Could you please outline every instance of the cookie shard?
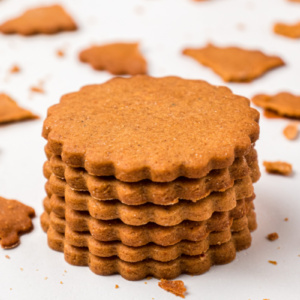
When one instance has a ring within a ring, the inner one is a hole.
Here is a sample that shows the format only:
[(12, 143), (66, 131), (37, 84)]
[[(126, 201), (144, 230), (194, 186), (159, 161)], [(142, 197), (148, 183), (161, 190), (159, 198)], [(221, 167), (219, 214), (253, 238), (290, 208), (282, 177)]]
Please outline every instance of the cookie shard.
[(269, 162), (271, 161), (264, 161), (263, 164), (265, 167), (267, 172), (271, 174), (276, 174), (280, 175), (287, 176), (291, 175), (292, 171), (292, 165), (286, 162), (278, 161)]
[(295, 38), (300, 38), (300, 22), (298, 22), (294, 24), (276, 23), (273, 29), (276, 34), (282, 35), (287, 37), (297, 39)]
[[(65, 163), (72, 167), (81, 167), (86, 169), (89, 174), (100, 176), (114, 176), (121, 181), (134, 182), (146, 179), (158, 182), (169, 182), (181, 176), (192, 178), (200, 178), (206, 175), (210, 170), (225, 168), (231, 165), (235, 157), (247, 155), (251, 148), (251, 144), (257, 140), (259, 135), (259, 113), (250, 107), (248, 99), (233, 95), (230, 90), (224, 87), (214, 87), (203, 81), (191, 80), (185, 80), (176, 77), (154, 78), (146, 76), (136, 76), (131, 78), (115, 78), (103, 84), (84, 87), (79, 92), (66, 95), (62, 98), (60, 103), (51, 107), (48, 111), (48, 116), (44, 122), (43, 135), (48, 141), (49, 149), (56, 155), (60, 155)], [(96, 132), (93, 128), (100, 128)]]
[(271, 110), (282, 116), (290, 117), (295, 118), (300, 118), (300, 96), (297, 96), (287, 92), (282, 92), (271, 96), (270, 95), (260, 94), (257, 95), (252, 98), (252, 102), (256, 105), (265, 109)]
[(13, 248), (19, 245), (20, 242), (19, 235), (30, 231), (33, 227), (31, 219), (35, 216), (35, 212), (33, 208), (27, 206), (16, 200), (10, 200), (0, 197), (0, 243), (2, 248), (7, 249)]
[(87, 49), (82, 51), (79, 55), (79, 59), (83, 62), (88, 63), (96, 70), (106, 70), (114, 75), (130, 75), (147, 74), (147, 63), (145, 59), (140, 52), (138, 43), (115, 43), (99, 46), (93, 46)]
[[(223, 169), (210, 171), (206, 176), (199, 179), (193, 179), (179, 178), (174, 181), (167, 183), (154, 183), (148, 180), (132, 183), (121, 182), (113, 177), (99, 177), (90, 175), (82, 169), (78, 169), (69, 167), (64, 164), (59, 156), (50, 155), (50, 160), (44, 164), (44, 175), (55, 187), (60, 184), (64, 184), (62, 180), (60, 183), (58, 179), (65, 180), (72, 190), (81, 192), (88, 191), (93, 198), (101, 200), (114, 199), (118, 199), (122, 202), (130, 205), (139, 204), (150, 202), (158, 204), (175, 204), (180, 199), (184, 199), (196, 201), (207, 196), (212, 192), (217, 191), (224, 191), (231, 187), (235, 180), (245, 177), (250, 174), (253, 183), (257, 181), (260, 177), (260, 173), (257, 160), (257, 155), (256, 150), (252, 149), (245, 157), (238, 157), (230, 167)], [(55, 176), (52, 176), (52, 171)]]
[(38, 34), (54, 34), (63, 31), (73, 31), (77, 29), (77, 26), (73, 19), (66, 12), (60, 5), (54, 5), (48, 6), (40, 7), (28, 10), (18, 17), (14, 19), (7, 21), (0, 26), (0, 31), (4, 34), (18, 34), (22, 35), (27, 36)]
[(25, 120), (36, 119), (40, 118), (39, 117), (28, 110), (22, 108), (18, 106), (18, 104), (11, 98), (7, 95), (2, 93), (0, 93), (0, 124), (8, 123), (13, 122)]
[(284, 61), (279, 56), (269, 56), (260, 51), (254, 50), (248, 50), (236, 47), (219, 47), (209, 44), (206, 47), (193, 49), (189, 48), (183, 50), (183, 54), (191, 57), (203, 65), (210, 68), (227, 82), (249, 82), (261, 76), (268, 71), (274, 68), (285, 65)]

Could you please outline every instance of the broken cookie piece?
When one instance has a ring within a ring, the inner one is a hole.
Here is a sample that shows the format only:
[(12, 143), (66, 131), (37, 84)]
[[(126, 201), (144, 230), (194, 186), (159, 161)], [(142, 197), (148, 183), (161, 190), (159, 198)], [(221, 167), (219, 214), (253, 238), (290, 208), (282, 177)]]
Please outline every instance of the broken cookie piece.
[(37, 34), (52, 34), (64, 31), (73, 31), (77, 29), (77, 26), (73, 19), (66, 12), (60, 5), (54, 5), (50, 6), (45, 6), (32, 9), (28, 10), (18, 17), (5, 22), (0, 27), (0, 31), (4, 34), (18, 34), (26, 36)]
[(17, 247), (20, 241), (18, 236), (21, 234), (30, 231), (33, 227), (31, 219), (35, 216), (35, 212), (33, 208), (27, 206), (16, 200), (10, 200), (0, 197), (0, 243), (3, 249), (7, 249)]
[(267, 174), (268, 173), (282, 175), (287, 176), (291, 174), (292, 172), (292, 165), (288, 163), (279, 161), (274, 162), (270, 162), (264, 161), (263, 164), (265, 166)]
[(8, 96), (5, 94), (0, 94), (0, 124), (5, 123), (17, 121), (32, 119), (37, 119), (40, 118), (29, 111), (18, 106), (17, 103)]
[(271, 96), (263, 94), (259, 94), (255, 96), (252, 98), (252, 102), (256, 105), (261, 107), (265, 109), (271, 110), (278, 114), (278, 115), (295, 118), (300, 118), (300, 96), (296, 96), (290, 93), (286, 92), (282, 92), (272, 96)]
[(147, 74), (147, 65), (146, 61), (139, 51), (139, 45), (136, 43), (114, 43), (100, 46), (93, 46), (87, 49), (82, 51), (79, 55), (79, 59), (83, 62), (88, 63), (96, 70), (105, 70), (115, 75), (130, 75)]
[(209, 67), (216, 73), (222, 77), (225, 82), (249, 82), (261, 76), (268, 71), (274, 68), (285, 65), (283, 61), (279, 56), (270, 56), (266, 55), (260, 51), (243, 49), (236, 47), (218, 47), (208, 43), (207, 47), (194, 49), (188, 48), (183, 51), (183, 54), (191, 57), (203, 65)]
[(160, 279), (162, 280), (158, 283), (159, 287), (160, 287), (165, 290), (172, 293), (177, 296), (179, 296), (183, 298), (185, 298), (184, 292), (185, 294), (186, 290), (186, 289), (183, 281), (179, 280), (172, 281), (170, 280)]

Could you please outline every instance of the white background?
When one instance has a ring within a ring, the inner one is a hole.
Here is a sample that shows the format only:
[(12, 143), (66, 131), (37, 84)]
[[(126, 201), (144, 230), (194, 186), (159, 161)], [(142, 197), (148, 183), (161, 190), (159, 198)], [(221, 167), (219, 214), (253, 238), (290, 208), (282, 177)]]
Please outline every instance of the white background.
[[(21, 105), (30, 109), (41, 116), (41, 120), (0, 126), (0, 196), (17, 199), (33, 207), (37, 212), (32, 233), (22, 236), (20, 246), (12, 250), (0, 250), (0, 299), (156, 299), (175, 299), (175, 296), (160, 289), (157, 285), (157, 280), (130, 282), (123, 279), (118, 275), (107, 277), (95, 276), (87, 267), (72, 267), (65, 262), (62, 254), (49, 249), (38, 219), (43, 210), (41, 201), (45, 195), (42, 165), (45, 160), (43, 149), (45, 142), (41, 137), (42, 122), (50, 105), (58, 102), (62, 94), (78, 90), (83, 85), (103, 82), (112, 77), (107, 72), (95, 72), (87, 65), (80, 63), (77, 58), (78, 52), (93, 43), (102, 43), (116, 41), (140, 41), (142, 51), (149, 63), (149, 74), (155, 76), (176, 75), (187, 78), (204, 79), (214, 84), (223, 85), (222, 80), (210, 70), (181, 54), (182, 49), (188, 46), (203, 46), (209, 41), (221, 45), (235, 45), (262, 50), (267, 53), (280, 55), (286, 61), (286, 66), (273, 71), (249, 84), (227, 84), (234, 92), (249, 97), (259, 92), (274, 93), (281, 91), (289, 91), (300, 94), (300, 42), (272, 34), (272, 26), (275, 21), (295, 22), (300, 20), (300, 4), (290, 3), (284, 0), (213, 0), (197, 3), (190, 0), (66, 0), (61, 2), (78, 23), (80, 30), (74, 33), (65, 33), (52, 36), (21, 37), (0, 35), (0, 92), (7, 92)], [(251, 248), (238, 254), (236, 260), (231, 264), (213, 267), (209, 272), (201, 276), (180, 276), (187, 286), (187, 299), (220, 300), (300, 299), (300, 182), (300, 140), (291, 142), (285, 139), (281, 133), (288, 120), (269, 120), (261, 116), (261, 137), (257, 145), (260, 163), (264, 160), (283, 160), (294, 164), (294, 174), (289, 178), (269, 175), (262, 170), (262, 178), (256, 185), (256, 208), (259, 228), (253, 233), (253, 244)], [(24, 9), (51, 2), (38, 0), (1, 0), (0, 5), (0, 23), (21, 13)], [(28, 87), (38, 84), (39, 80), (44, 80), (45, 94), (31, 94)], [(264, 236), (275, 231), (279, 233), (279, 241), (268, 242)], [(22, 73), (10, 75), (8, 71), (13, 64), (18, 64), (22, 69)], [(56, 57), (55, 50), (64, 48), (66, 52), (66, 58)], [(270, 265), (267, 260), (277, 260), (278, 266)], [(115, 284), (119, 285), (120, 289), (115, 289)]]

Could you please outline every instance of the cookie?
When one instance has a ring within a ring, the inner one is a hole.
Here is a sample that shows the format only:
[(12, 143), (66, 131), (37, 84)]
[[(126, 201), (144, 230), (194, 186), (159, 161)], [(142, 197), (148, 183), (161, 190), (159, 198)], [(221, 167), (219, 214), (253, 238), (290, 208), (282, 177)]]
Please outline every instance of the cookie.
[(100, 46), (93, 46), (87, 49), (82, 51), (79, 55), (79, 60), (85, 63), (89, 63), (95, 70), (105, 70), (109, 72), (114, 75), (130, 75), (147, 74), (147, 63), (145, 59), (140, 52), (138, 43), (114, 43)]
[(296, 23), (291, 25), (289, 24), (281, 23), (277, 23), (275, 24), (273, 29), (275, 33), (281, 35), (291, 38), (300, 38), (300, 22), (298, 22)]
[(201, 274), (209, 270), (212, 265), (217, 264), (222, 264), (231, 262), (235, 257), (237, 249), (245, 249), (250, 246), (249, 239), (249, 235), (244, 231), (240, 231), (232, 234), (232, 239), (228, 242), (220, 245), (212, 246), (205, 252), (200, 255), (194, 256), (181, 255), (177, 259), (167, 262), (160, 262), (152, 259), (148, 259), (134, 263), (126, 262), (115, 256), (105, 258), (94, 255), (85, 247), (75, 247), (68, 244), (65, 240), (63, 234), (56, 233), (56, 236), (51, 235), (49, 240), (49, 245), (55, 250), (64, 252), (66, 261), (72, 265), (89, 266), (94, 273), (101, 275), (111, 275), (117, 273), (129, 280), (138, 280), (149, 276), (153, 276), (159, 278), (163, 278), (172, 279), (183, 273), (194, 274)]
[(259, 113), (250, 107), (247, 98), (234, 95), (228, 88), (213, 86), (203, 81), (195, 80), (186, 80), (176, 77), (154, 78), (146, 76), (136, 76), (131, 78), (115, 78), (103, 84), (84, 87), (78, 92), (63, 96), (60, 103), (49, 108), (43, 129), (43, 137), (48, 140), (49, 149), (54, 155), (59, 155), (68, 166), (84, 168), (89, 174), (99, 176), (114, 176), (121, 181), (132, 182), (148, 179), (157, 182), (168, 182), (182, 176), (190, 178), (201, 178), (214, 169), (228, 168), (236, 157), (244, 156), (251, 150), (251, 146), (259, 137)]
[(292, 165), (288, 163), (280, 161), (271, 162), (265, 161), (263, 163), (264, 167), (265, 165), (266, 171), (267, 173), (288, 176), (292, 173)]
[(19, 235), (30, 231), (33, 227), (31, 219), (35, 216), (35, 212), (33, 208), (27, 206), (16, 200), (10, 200), (0, 197), (0, 243), (2, 248), (6, 249), (13, 248), (19, 245), (20, 242)]
[(252, 102), (256, 105), (262, 107), (262, 108), (271, 110), (278, 114), (282, 116), (297, 118), (300, 118), (300, 96), (296, 96), (290, 93), (286, 92), (282, 92), (272, 96), (271, 96), (263, 94), (259, 94), (255, 96), (252, 98)]
[(247, 226), (243, 229), (232, 233), (230, 228), (223, 231), (216, 232), (212, 232), (203, 240), (195, 242), (183, 240), (176, 244), (166, 247), (150, 243), (140, 247), (133, 247), (127, 246), (118, 241), (108, 242), (102, 242), (97, 240), (91, 235), (89, 233), (72, 231), (67, 225), (65, 228), (65, 232), (61, 233), (55, 230), (50, 223), (48, 213), (43, 213), (41, 220), (42, 226), (47, 233), (49, 246), (55, 250), (61, 251), (63, 246), (61, 243), (57, 243), (58, 236), (63, 236), (66, 243), (74, 247), (87, 248), (91, 254), (101, 257), (108, 257), (117, 256), (121, 259), (128, 262), (135, 262), (142, 261), (149, 258), (159, 261), (166, 262), (177, 258), (183, 255), (199, 255), (207, 251), (211, 246), (220, 245), (229, 241), (234, 236), (243, 236), (243, 241), (236, 241), (237, 250), (243, 250), (245, 246), (249, 248), (251, 241), (250, 228), (256, 228), (256, 223), (255, 218), (253, 219), (249, 218)]
[(268, 71), (277, 67), (285, 65), (283, 61), (279, 56), (270, 56), (256, 50), (248, 50), (236, 47), (218, 47), (208, 43), (207, 47), (194, 49), (188, 48), (183, 51), (183, 54), (191, 57), (203, 65), (209, 67), (225, 81), (228, 82), (249, 82), (261, 76)]
[[(257, 160), (257, 152), (253, 149), (244, 157), (238, 157), (230, 167), (223, 169), (210, 171), (206, 176), (199, 179), (195, 179), (179, 178), (171, 182), (165, 183), (154, 183), (150, 181), (143, 181), (132, 183), (121, 182), (113, 177), (99, 177), (90, 175), (82, 169), (71, 168), (64, 164), (59, 156), (51, 156), (50, 161), (45, 163), (44, 168), (44, 174), (47, 179), (51, 177), (50, 181), (54, 187), (65, 183), (56, 178), (65, 179), (71, 189), (78, 191), (89, 192), (92, 197), (99, 200), (118, 199), (122, 202), (130, 205), (134, 205), (149, 202), (162, 205), (167, 204), (174, 204), (180, 199), (184, 199), (196, 201), (208, 196), (211, 192), (218, 191), (223, 191), (233, 186), (235, 180), (251, 175), (252, 182), (256, 182), (260, 178), (260, 173)], [(55, 175), (51, 176), (52, 171)]]
[(134, 206), (127, 205), (122, 203), (117, 200), (105, 201), (101, 201), (94, 199), (87, 194), (73, 191), (68, 186), (66, 187), (65, 196), (59, 196), (55, 194), (49, 185), (45, 185), (49, 196), (47, 197), (51, 202), (57, 211), (62, 211), (62, 207), (66, 203), (68, 207), (74, 210), (81, 211), (89, 214), (96, 219), (105, 220), (121, 219), (126, 224), (136, 226), (142, 225), (151, 222), (164, 226), (170, 226), (178, 224), (184, 220), (201, 221), (209, 219), (214, 212), (228, 211), (236, 207), (238, 200), (249, 199), (253, 200), (253, 187), (250, 179), (239, 180), (236, 185), (230, 189), (224, 192), (219, 192), (213, 193), (209, 196), (195, 203), (181, 200), (179, 203), (169, 206), (155, 205), (150, 203), (142, 205)]
[(0, 32), (7, 34), (18, 34), (22, 35), (27, 36), (38, 34), (53, 34), (64, 31), (73, 31), (77, 29), (77, 26), (73, 20), (60, 5), (54, 5), (48, 6), (40, 7), (28, 10), (22, 15), (14, 19), (12, 19), (0, 25)]
[(20, 121), (34, 119), (38, 119), (39, 117), (28, 110), (22, 108), (18, 106), (16, 102), (7, 95), (2, 93), (0, 93), (0, 124), (2, 123), (6, 123)]
[(253, 202), (245, 203), (246, 208), (243, 212), (244, 216), (237, 219), (233, 219), (233, 212), (214, 213), (210, 219), (200, 222), (184, 221), (176, 226), (162, 226), (152, 223), (140, 226), (132, 226), (124, 224), (120, 220), (104, 221), (98, 220), (93, 218), (88, 215), (72, 210), (66, 209), (65, 218), (59, 218), (52, 210), (50, 214), (50, 225), (57, 231), (61, 233), (65, 232), (67, 225), (72, 231), (83, 232), (88, 232), (98, 241), (106, 242), (119, 241), (128, 246), (137, 247), (152, 243), (163, 246), (171, 246), (183, 240), (187, 240), (196, 242), (205, 239), (212, 231), (224, 231), (231, 227), (231, 231), (240, 231), (246, 228), (248, 221), (246, 213), (250, 210), (249, 214), (252, 212)]

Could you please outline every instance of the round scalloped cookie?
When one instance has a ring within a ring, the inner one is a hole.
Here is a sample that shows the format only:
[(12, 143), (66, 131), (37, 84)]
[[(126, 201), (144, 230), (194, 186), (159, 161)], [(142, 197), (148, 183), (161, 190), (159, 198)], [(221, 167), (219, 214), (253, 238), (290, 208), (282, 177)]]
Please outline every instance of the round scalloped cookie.
[(43, 137), (47, 139), (50, 150), (56, 155), (61, 155), (63, 161), (69, 166), (85, 168), (89, 174), (100, 176), (114, 176), (121, 181), (132, 182), (148, 179), (157, 182), (169, 182), (181, 176), (189, 178), (201, 178), (213, 169), (225, 168), (231, 165), (236, 157), (246, 155), (251, 149), (251, 144), (257, 140), (259, 135), (259, 113), (250, 107), (249, 99), (233, 94), (228, 88), (214, 86), (199, 80), (186, 80), (176, 77), (153, 78), (148, 76), (137, 76), (130, 78), (115, 78), (103, 84), (83, 87), (80, 91), (63, 96), (60, 103), (49, 108), (43, 129)]

